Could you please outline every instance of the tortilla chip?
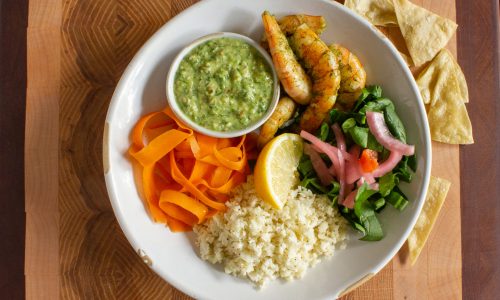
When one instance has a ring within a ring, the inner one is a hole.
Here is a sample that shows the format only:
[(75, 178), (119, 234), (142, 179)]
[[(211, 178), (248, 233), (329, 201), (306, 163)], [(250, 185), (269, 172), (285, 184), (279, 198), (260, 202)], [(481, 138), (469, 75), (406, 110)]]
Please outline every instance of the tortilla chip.
[(431, 177), (424, 205), (415, 225), (407, 240), (409, 251), (409, 257), (412, 265), (414, 265), (426, 242), (434, 225), (445, 199), (451, 184), (450, 182), (444, 179), (432, 176)]
[(469, 101), (469, 97), (468, 88), (464, 73), (463, 72), (458, 62), (453, 59), (455, 66), (454, 70), (458, 86), (459, 86), (463, 99), (462, 99), (464, 103), (468, 103)]
[(394, 0), (394, 6), (397, 20), (411, 56), (416, 67), (430, 60), (443, 48), (444, 48), (456, 30), (457, 24), (451, 20), (444, 18), (406, 0)]
[(463, 72), (451, 53), (447, 49), (443, 49), (439, 53), (432, 61), (419, 75), (417, 79), (417, 84), (420, 90), (424, 103), (427, 104), (431, 103), (433, 105), (437, 100), (442, 91), (441, 91), (446, 81), (453, 81), (452, 85), (454, 89), (458, 89), (462, 101), (466, 103), (468, 102), (468, 90), (466, 81)]
[(472, 132), (472, 126), (459, 88), (456, 82), (457, 81), (449, 80), (444, 82), (442, 89), (434, 103), (431, 102), (427, 112), (432, 140), (450, 144), (470, 144), (474, 143)]
[(414, 65), (414, 64), (412, 60), (409, 56), (402, 52), (398, 51), (401, 56), (409, 68), (410, 67)]
[(397, 26), (397, 21), (392, 0), (346, 0), (344, 3), (345, 6), (362, 16), (370, 22), (375, 25), (380, 26)]

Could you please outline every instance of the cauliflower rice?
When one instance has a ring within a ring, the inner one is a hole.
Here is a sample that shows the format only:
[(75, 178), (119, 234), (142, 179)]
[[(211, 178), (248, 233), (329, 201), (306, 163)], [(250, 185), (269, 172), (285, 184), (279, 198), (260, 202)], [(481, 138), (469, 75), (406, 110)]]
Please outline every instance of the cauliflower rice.
[(281, 210), (277, 210), (259, 198), (256, 193), (253, 182), (253, 177), (249, 176), (247, 182), (236, 188), (232, 195), (231, 200), (226, 203), (228, 210), (223, 214), (218, 214), (203, 224), (194, 227), (200, 252), (201, 258), (214, 264), (222, 263), (226, 273), (249, 279), (257, 285), (261, 287), (271, 280), (282, 278), (288, 281), (303, 277), (308, 268), (318, 263), (322, 257), (331, 257), (337, 248), (343, 249), (347, 238), (346, 229), (347, 223), (330, 203), (326, 196), (313, 194), (310, 190), (300, 187), (292, 191), (286, 204)]

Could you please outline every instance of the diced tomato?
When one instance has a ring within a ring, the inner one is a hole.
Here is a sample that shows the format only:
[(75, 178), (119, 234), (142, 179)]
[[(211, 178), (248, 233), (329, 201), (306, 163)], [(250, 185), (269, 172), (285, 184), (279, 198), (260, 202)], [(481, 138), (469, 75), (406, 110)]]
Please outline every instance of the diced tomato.
[(377, 169), (379, 164), (378, 163), (377, 159), (379, 154), (375, 151), (368, 149), (364, 149), (362, 152), (360, 159), (359, 157), (359, 162), (361, 167), (364, 172), (370, 173)]

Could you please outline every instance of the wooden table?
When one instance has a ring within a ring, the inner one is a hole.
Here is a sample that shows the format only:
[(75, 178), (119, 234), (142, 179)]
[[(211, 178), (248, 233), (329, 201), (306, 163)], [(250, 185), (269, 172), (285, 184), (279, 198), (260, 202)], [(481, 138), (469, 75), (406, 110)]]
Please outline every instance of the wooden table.
[[(30, 0), (3, 0), (0, 12), (0, 113), (0, 137), (3, 141), (0, 162), (3, 167), (0, 173), (0, 223), (9, 230), (1, 231), (0, 294), (4, 299), (108, 298), (146, 299), (161, 298), (188, 299), (184, 295), (163, 281), (146, 267), (128, 244), (117, 225), (106, 194), (102, 175), (101, 150), (102, 124), (114, 86), (131, 58), (147, 38), (170, 18), (196, 1), (152, 0)], [(461, 148), (433, 143), (435, 154), (433, 173), (452, 180), (454, 184), (436, 227), (417, 265), (411, 269), (401, 260), (404, 250), (376, 276), (343, 298), (349, 299), (456, 298), (491, 299), (500, 293), (500, 191), (498, 183), (500, 176), (500, 123), (498, 46), (498, 1), (450, 1), (412, 0), (416, 3), (451, 18), (456, 18), (458, 24), (458, 58), (468, 80), (471, 99), (468, 108), (474, 128), (475, 145)], [(449, 46), (454, 53), (457, 48), (454, 39)]]

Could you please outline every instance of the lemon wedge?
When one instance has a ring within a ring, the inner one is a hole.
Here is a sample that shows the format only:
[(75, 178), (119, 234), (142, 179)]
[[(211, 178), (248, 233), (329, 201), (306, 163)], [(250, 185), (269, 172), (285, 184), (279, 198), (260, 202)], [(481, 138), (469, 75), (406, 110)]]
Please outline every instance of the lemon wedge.
[(265, 145), (258, 158), (254, 171), (254, 179), (256, 191), (259, 197), (277, 209), (281, 209), (286, 202), (289, 193), (299, 182), (299, 177), (297, 169), (299, 162), (303, 152), (303, 142), (301, 137), (296, 134), (286, 133), (278, 136)]

